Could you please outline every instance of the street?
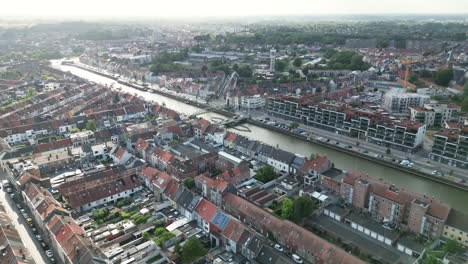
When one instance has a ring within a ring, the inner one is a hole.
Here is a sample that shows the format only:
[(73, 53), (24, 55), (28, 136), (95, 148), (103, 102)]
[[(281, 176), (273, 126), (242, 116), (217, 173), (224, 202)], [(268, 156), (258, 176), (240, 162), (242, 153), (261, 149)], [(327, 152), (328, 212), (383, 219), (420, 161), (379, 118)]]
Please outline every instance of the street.
[[(0, 193), (0, 201), (3, 205), (8, 215), (11, 219), (12, 223), (18, 232), (24, 245), (29, 251), (36, 264), (42, 264), (49, 263), (47, 257), (35, 238), (34, 235), (23, 217), (19, 214), (14, 202), (11, 199), (4, 189), (5, 188), (1, 188)], [(4, 179), (3, 174), (1, 179)]]

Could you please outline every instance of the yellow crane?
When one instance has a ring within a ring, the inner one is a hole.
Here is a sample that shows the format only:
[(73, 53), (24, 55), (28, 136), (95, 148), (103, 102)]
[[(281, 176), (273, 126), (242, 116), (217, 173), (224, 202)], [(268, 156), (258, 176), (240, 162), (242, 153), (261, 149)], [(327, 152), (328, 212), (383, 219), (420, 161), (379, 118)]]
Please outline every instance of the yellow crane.
[(433, 57), (426, 57), (428, 58), (413, 59), (409, 59), (401, 61), (400, 64), (405, 66), (405, 77), (404, 81), (403, 93), (405, 93), (407, 89), (407, 85), (409, 76), (409, 67), (410, 65), (422, 62), (437, 60), (437, 58)]

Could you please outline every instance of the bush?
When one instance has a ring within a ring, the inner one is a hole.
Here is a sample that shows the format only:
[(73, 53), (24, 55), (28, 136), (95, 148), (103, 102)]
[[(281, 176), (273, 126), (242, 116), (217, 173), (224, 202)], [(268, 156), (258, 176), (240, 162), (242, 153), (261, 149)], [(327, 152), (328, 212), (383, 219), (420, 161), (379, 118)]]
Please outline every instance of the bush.
[(135, 217), (134, 222), (137, 225), (142, 224), (147, 222), (147, 220), (151, 217), (148, 215), (139, 215)]

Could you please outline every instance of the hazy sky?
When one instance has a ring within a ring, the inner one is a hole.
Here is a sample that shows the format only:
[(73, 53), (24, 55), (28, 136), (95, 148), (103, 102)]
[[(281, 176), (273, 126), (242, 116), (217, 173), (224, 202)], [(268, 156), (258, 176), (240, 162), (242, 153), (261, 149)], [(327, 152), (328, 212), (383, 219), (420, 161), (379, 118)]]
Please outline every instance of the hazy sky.
[(468, 0), (462, 0), (338, 0), (234, 0), (230, 1), (222, 0), (0, 0), (0, 14), (11, 16), (26, 16), (58, 18), (68, 17), (79, 18), (102, 16), (110, 18), (127, 17), (147, 17), (151, 18), (164, 17), (194, 17), (215, 16), (274, 15), (313, 14), (319, 15), (328, 14), (357, 14), (390, 13), (394, 14), (409, 13), (430, 13), (434, 14), (457, 13), (463, 13), (468, 14)]

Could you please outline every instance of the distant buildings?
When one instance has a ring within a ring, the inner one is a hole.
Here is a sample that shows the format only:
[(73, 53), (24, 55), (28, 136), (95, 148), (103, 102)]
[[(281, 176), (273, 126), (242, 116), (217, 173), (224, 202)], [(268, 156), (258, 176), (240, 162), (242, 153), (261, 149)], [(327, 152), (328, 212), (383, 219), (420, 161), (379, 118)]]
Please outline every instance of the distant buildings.
[(388, 93), (383, 96), (382, 100), (382, 107), (386, 110), (392, 113), (407, 113), (410, 107), (421, 107), (425, 104), (428, 104), (430, 101), (430, 96), (412, 93)]

